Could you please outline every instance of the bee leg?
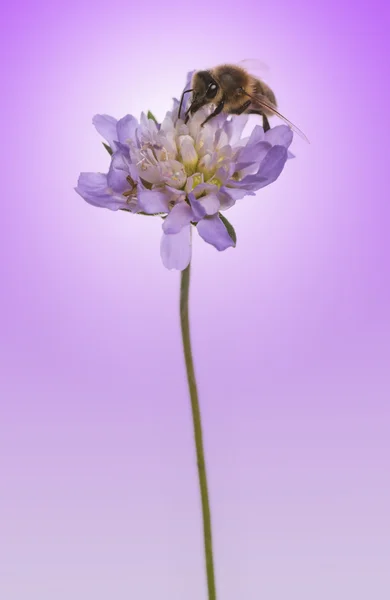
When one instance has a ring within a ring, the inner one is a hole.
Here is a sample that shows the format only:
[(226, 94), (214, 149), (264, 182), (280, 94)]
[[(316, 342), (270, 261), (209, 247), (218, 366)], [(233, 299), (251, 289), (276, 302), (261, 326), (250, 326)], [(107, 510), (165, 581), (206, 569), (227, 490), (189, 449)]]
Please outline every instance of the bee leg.
[(252, 100), (248, 100), (240, 107), (232, 111), (230, 111), (230, 113), (236, 115), (240, 115), (245, 112), (252, 102)]
[(193, 92), (193, 89), (188, 89), (190, 90), (185, 90), (182, 94), (180, 103), (179, 108), (178, 115), (178, 119), (180, 119), (181, 112), (182, 106), (183, 105), (184, 95), (188, 93)]
[(185, 118), (184, 122), (186, 125), (190, 117), (190, 113), (191, 109), (190, 107), (185, 114)]
[(221, 101), (216, 108), (213, 113), (210, 114), (201, 125), (202, 128), (209, 120), (221, 113), (222, 109), (223, 111), (224, 104), (224, 100), (221, 100)]
[(260, 111), (254, 110), (248, 111), (249, 114), (256, 114), (262, 116), (263, 120), (263, 126), (264, 132), (268, 131), (270, 129), (270, 125), (268, 119), (265, 114)]

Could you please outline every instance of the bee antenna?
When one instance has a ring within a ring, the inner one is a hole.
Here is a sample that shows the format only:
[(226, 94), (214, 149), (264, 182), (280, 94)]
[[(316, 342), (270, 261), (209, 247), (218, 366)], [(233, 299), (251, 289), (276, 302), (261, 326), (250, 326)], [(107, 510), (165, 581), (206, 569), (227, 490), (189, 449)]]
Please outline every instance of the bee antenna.
[(182, 94), (180, 103), (178, 115), (178, 119), (180, 119), (180, 116), (183, 102), (184, 98), (184, 95), (193, 91), (193, 89), (188, 89), (190, 90), (185, 90)]

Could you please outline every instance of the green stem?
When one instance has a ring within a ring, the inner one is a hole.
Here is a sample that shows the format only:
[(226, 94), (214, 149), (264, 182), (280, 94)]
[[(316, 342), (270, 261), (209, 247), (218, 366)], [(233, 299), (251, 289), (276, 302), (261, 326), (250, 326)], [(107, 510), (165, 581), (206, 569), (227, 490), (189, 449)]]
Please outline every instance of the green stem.
[(187, 268), (181, 274), (180, 309), (181, 326), (184, 352), (191, 403), (198, 472), (202, 507), (203, 520), (204, 542), (208, 595), (208, 600), (216, 600), (216, 594), (214, 568), (213, 559), (212, 540), (211, 519), (204, 451), (200, 409), (191, 348), (189, 324), (189, 313), (188, 306), (190, 275), (190, 263)]

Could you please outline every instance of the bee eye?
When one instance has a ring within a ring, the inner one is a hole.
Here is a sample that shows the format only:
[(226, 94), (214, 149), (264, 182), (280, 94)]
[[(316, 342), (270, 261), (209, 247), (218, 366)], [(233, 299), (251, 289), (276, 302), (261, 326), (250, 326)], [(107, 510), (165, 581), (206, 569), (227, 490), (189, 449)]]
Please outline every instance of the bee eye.
[(214, 98), (216, 95), (218, 87), (216, 84), (211, 84), (208, 89), (206, 95), (208, 99)]

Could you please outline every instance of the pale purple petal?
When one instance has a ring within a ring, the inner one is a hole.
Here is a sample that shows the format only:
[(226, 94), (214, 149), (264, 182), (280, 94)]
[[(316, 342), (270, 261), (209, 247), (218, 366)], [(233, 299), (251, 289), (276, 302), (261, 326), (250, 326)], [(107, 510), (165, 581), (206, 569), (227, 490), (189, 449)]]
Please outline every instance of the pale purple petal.
[(100, 173), (84, 172), (79, 175), (78, 185), (87, 193), (100, 194), (106, 194), (108, 186), (107, 181), (107, 175)]
[(125, 144), (122, 143), (116, 140), (114, 143), (113, 148), (114, 152), (115, 151), (121, 152), (121, 154), (129, 159), (130, 157), (130, 149), (129, 145)]
[(118, 120), (108, 115), (98, 115), (100, 114), (94, 116), (92, 122), (98, 132), (108, 143), (111, 148), (113, 148), (113, 144), (117, 137), (117, 133), (116, 126)]
[(247, 145), (251, 145), (256, 144), (261, 141), (264, 141), (265, 137), (264, 130), (260, 125), (256, 125), (251, 134), (247, 143)]
[(219, 193), (211, 193), (204, 196), (202, 196), (198, 201), (201, 203), (205, 210), (207, 215), (212, 215), (218, 212), (220, 205)]
[(140, 189), (138, 193), (138, 200), (139, 206), (141, 211), (149, 214), (160, 213), (158, 212), (164, 213), (168, 212), (168, 207), (170, 195), (165, 192), (156, 190)]
[(257, 174), (257, 177), (266, 179), (260, 185), (258, 189), (266, 186), (275, 181), (281, 173), (287, 160), (287, 147), (277, 145), (272, 147), (263, 161)]
[(212, 215), (218, 212), (220, 205), (220, 199), (218, 189), (216, 186), (211, 186), (210, 184), (209, 188), (216, 191), (215, 192), (211, 192), (197, 199), (194, 192), (189, 193), (188, 197), (196, 220), (202, 219), (205, 215)]
[(78, 180), (78, 184), (75, 190), (85, 201), (94, 206), (98, 207), (107, 208), (111, 210), (117, 210), (126, 207), (126, 201), (125, 197), (118, 195), (114, 195), (109, 189), (106, 175), (99, 173), (81, 173)]
[(181, 231), (182, 228), (189, 224), (194, 217), (193, 212), (190, 206), (185, 202), (178, 202), (172, 209), (165, 220), (162, 226), (164, 233), (169, 234), (175, 234)]
[(219, 181), (220, 185), (223, 185), (233, 174), (236, 170), (234, 163), (226, 161), (222, 166), (218, 168), (214, 176), (211, 180), (211, 181), (215, 178)]
[(160, 250), (163, 263), (166, 268), (170, 269), (184, 270), (188, 265), (191, 259), (191, 244), (190, 229), (191, 225), (184, 226), (179, 233), (173, 234), (163, 234), (161, 242)]
[(276, 180), (283, 170), (287, 157), (287, 149), (283, 146), (273, 146), (269, 151), (261, 163), (258, 172), (252, 175), (248, 175), (241, 180), (236, 182), (230, 181), (228, 185), (234, 185), (234, 187), (250, 191), (256, 191), (268, 185)]
[(222, 251), (230, 247), (234, 247), (235, 245), (225, 226), (217, 214), (213, 216), (202, 219), (197, 225), (197, 229), (200, 236), (208, 243), (214, 246), (217, 250)]
[(249, 144), (240, 151), (239, 155), (236, 160), (236, 170), (238, 171), (254, 163), (260, 164), (260, 163), (265, 157), (272, 146), (271, 144), (265, 141), (260, 141), (255, 144), (249, 146)]
[(119, 120), (116, 126), (117, 134), (116, 138), (120, 143), (124, 144), (126, 141), (134, 139), (135, 131), (138, 126), (138, 122), (136, 118), (131, 115), (127, 115)]
[(192, 192), (188, 194), (188, 198), (190, 202), (193, 212), (195, 219), (195, 220), (199, 220), (203, 218), (206, 214), (206, 212), (205, 208), (196, 198), (193, 192)]
[[(234, 200), (233, 205), (235, 201), (239, 200), (243, 198), (248, 195), (252, 195), (251, 196), (255, 195), (255, 193), (249, 190), (239, 188), (231, 187), (225, 187), (221, 189), (222, 192), (222, 189)], [(225, 208), (221, 202), (221, 210), (225, 210)]]
[[(235, 203), (237, 198), (234, 193), (231, 193), (236, 191), (223, 186), (219, 189), (218, 196), (220, 202), (220, 206), (219, 210), (223, 211), (228, 209), (232, 207)], [(240, 198), (247, 194), (246, 190), (242, 196), (238, 195), (239, 199)]]
[(170, 193), (170, 200), (175, 202), (176, 203), (180, 201), (184, 201), (186, 198), (186, 192), (183, 190), (177, 189), (172, 187), (168, 185), (165, 185), (165, 190)]
[(129, 171), (128, 166), (122, 154), (118, 152), (112, 156), (109, 172), (107, 178), (108, 186), (114, 190), (115, 192), (122, 193), (130, 188), (130, 186), (127, 180), (127, 176), (129, 175)]
[(201, 219), (207, 215), (213, 215), (217, 213), (220, 207), (220, 202), (219, 193), (211, 193), (201, 197), (202, 198), (197, 199), (192, 192), (188, 195), (193, 211), (193, 213), (196, 219)]
[(129, 174), (131, 177), (135, 182), (139, 182), (140, 181), (139, 172), (136, 165), (130, 162), (128, 165)]
[(272, 128), (265, 133), (265, 140), (273, 146), (278, 145), (284, 146), (287, 148), (289, 147), (293, 139), (293, 131), (286, 125), (279, 125)]
[(216, 192), (218, 191), (218, 187), (216, 185), (207, 183), (199, 183), (192, 191), (192, 192), (196, 198), (199, 198), (202, 194), (207, 193), (205, 194)]
[(248, 121), (249, 115), (245, 114), (237, 115), (233, 117), (224, 124), (224, 129), (228, 136), (231, 145), (236, 144), (240, 139), (244, 129)]

